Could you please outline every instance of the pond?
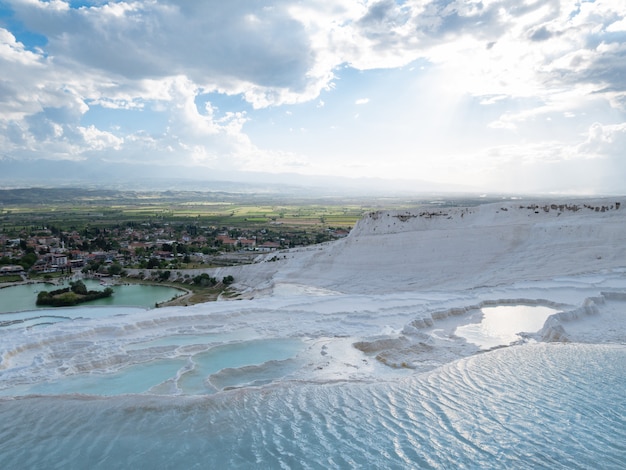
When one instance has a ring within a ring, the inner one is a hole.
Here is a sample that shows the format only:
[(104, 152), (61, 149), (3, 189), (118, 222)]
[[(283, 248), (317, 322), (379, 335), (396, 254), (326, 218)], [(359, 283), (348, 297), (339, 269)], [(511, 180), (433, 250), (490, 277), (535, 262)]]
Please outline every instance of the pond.
[(83, 394), (108, 396), (139, 393), (164, 394), (211, 394), (223, 389), (273, 382), (288, 374), (293, 366), (289, 360), (293, 358), (304, 349), (305, 345), (301, 340), (285, 338), (246, 340), (222, 344), (209, 337), (195, 337), (200, 342), (196, 346), (199, 351), (168, 358), (156, 358), (144, 363), (130, 365), (119, 370), (109, 371), (100, 369), (44, 382), (36, 385), (24, 385), (5, 391), (0, 391), (0, 397), (7, 394), (26, 395), (34, 394), (38, 395)]
[(471, 323), (456, 328), (455, 334), (478, 346), (482, 349), (488, 349), (499, 346), (506, 346), (521, 339), (520, 333), (533, 333), (540, 330), (549, 316), (558, 311), (547, 306), (511, 305), (500, 305), (493, 307), (484, 307), (471, 317)]
[[(138, 284), (123, 284), (121, 285), (112, 285), (114, 292), (111, 297), (96, 300), (80, 305), (87, 306), (127, 306), (153, 308), (156, 303), (161, 303), (182, 295), (184, 291), (170, 287)], [(68, 286), (70, 284), (56, 285), (45, 283), (35, 283), (12, 286), (0, 289), (0, 313), (31, 311), (39, 309), (36, 305), (37, 294), (41, 291), (50, 291)], [(94, 280), (85, 280), (84, 283), (89, 290), (102, 290), (106, 287)]]

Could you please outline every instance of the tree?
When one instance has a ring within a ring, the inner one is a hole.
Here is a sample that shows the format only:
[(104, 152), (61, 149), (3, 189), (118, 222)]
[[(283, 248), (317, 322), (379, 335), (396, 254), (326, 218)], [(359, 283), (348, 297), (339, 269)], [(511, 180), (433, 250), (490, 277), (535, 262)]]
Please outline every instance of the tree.
[(199, 275), (194, 277), (193, 280), (194, 284), (199, 285), (205, 287), (211, 285), (209, 286), (214, 286), (217, 284), (217, 280), (213, 277), (209, 276), (207, 273), (203, 273)]
[(109, 266), (108, 271), (109, 274), (112, 275), (120, 275), (122, 271), (122, 267), (121, 265), (117, 263), (113, 263), (113, 264)]
[(26, 254), (20, 259), (19, 264), (20, 265), (26, 270), (30, 269), (37, 261), (38, 260), (38, 256), (34, 253), (31, 252)]
[(73, 292), (76, 294), (82, 295), (86, 295), (88, 292), (88, 290), (85, 285), (81, 280), (79, 280), (74, 282), (70, 282), (71, 290)]
[(232, 275), (228, 275), (223, 278), (222, 282), (226, 287), (234, 282), (234, 279)]

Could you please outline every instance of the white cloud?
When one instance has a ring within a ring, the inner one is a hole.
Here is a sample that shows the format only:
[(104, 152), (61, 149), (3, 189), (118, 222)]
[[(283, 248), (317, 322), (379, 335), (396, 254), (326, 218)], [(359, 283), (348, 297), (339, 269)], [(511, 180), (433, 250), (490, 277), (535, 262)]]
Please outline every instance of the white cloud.
[(123, 143), (123, 139), (116, 136), (111, 133), (102, 131), (96, 128), (92, 125), (87, 127), (77, 127), (78, 131), (82, 134), (83, 139), (88, 149), (93, 150), (119, 150)]
[[(445, 160), (439, 177), (444, 178), (451, 161), (467, 168), (454, 154), (469, 140), (462, 125), (437, 132), (434, 127), (447, 121), (462, 121), (455, 113), (465, 108), (468, 122), (484, 121), (480, 139), (484, 150), (468, 149), (477, 172), (503, 178), (494, 166), (500, 159), (526, 162), (523, 167), (582, 159), (583, 153), (613, 160), (625, 144), (620, 126), (626, 119), (626, 44), (623, 7), (613, 0), (521, 2), (514, 0), (337, 0), (279, 0), (268, 6), (246, 0), (191, 2), (169, 0), (101, 2), (75, 9), (66, 1), (8, 0), (16, 21), (47, 40), (34, 46), (19, 42), (8, 26), (0, 27), (0, 140), (4, 153), (20, 158), (89, 158), (106, 156), (109, 160), (171, 162), (192, 166), (268, 169), (324, 168), (312, 145), (323, 140), (303, 115), (306, 104), (330, 119), (338, 115), (335, 96), (351, 87), (335, 86), (342, 67), (380, 72), (410, 65), (415, 82), (388, 92), (425, 108), (415, 121), (378, 97), (375, 81), (342, 102), (346, 108), (368, 104), (368, 113), (356, 114), (346, 109), (343, 122), (324, 121), (324, 129), (333, 128), (364, 136), (360, 149), (386, 147), (373, 139), (394, 135), (393, 154), (380, 156), (391, 169), (416, 154), (424, 166), (434, 161), (429, 152), (436, 148), (435, 135), (450, 154), (435, 156)], [(259, 147), (246, 132), (260, 111), (268, 115), (283, 105), (291, 105), (280, 114), (298, 122), (276, 125), (275, 143)], [(126, 127), (123, 122), (90, 122), (90, 111), (132, 113), (148, 120), (158, 114), (164, 124), (149, 131), (138, 122)], [(228, 109), (210, 101), (198, 110), (198, 96), (241, 96), (247, 105)], [(280, 146), (288, 128), (306, 128), (299, 146)], [(332, 156), (353, 162), (358, 159), (346, 145), (343, 155)], [(594, 121), (601, 122), (584, 140), (580, 138)], [(469, 111), (462, 104), (470, 101), (476, 105)], [(556, 136), (548, 136), (547, 119)], [(519, 150), (536, 152), (531, 159)], [(414, 148), (426, 140), (428, 146)]]
[[(564, 1), (536, 2), (525, 6), (511, 0), (477, 2), (432, 0), (359, 2), (345, 0), (329, 5), (318, 0), (300, 2), (280, 1), (268, 9), (246, 1), (177, 3), (162, 0), (148, 3), (120, 2), (76, 9), (61, 6), (64, 2), (14, 2), (13, 7), (27, 25), (48, 37), (46, 48), (58, 63), (71, 67), (89, 67), (106, 75), (113, 86), (107, 93), (141, 80), (157, 81), (172, 76), (184, 75), (199, 87), (231, 94), (242, 93), (256, 108), (312, 100), (331, 85), (336, 67), (345, 62), (362, 69), (401, 66), (422, 57), (442, 67), (450, 87), (478, 95), (539, 96), (555, 92), (559, 79), (586, 69), (589, 82), (611, 79), (599, 67), (616, 65), (623, 53), (616, 44), (602, 43), (603, 34), (620, 24), (616, 9), (604, 1), (581, 5), (577, 14), (574, 5)], [(610, 54), (614, 55), (609, 64), (604, 63)], [(601, 42), (593, 48), (590, 43), (595, 40)], [(551, 81), (557, 81), (554, 86), (544, 86)], [(148, 92), (137, 87), (135, 93)]]
[[(608, 125), (604, 125), (600, 123), (594, 123), (589, 129), (586, 141), (576, 148), (579, 154), (588, 158), (604, 158), (609, 157), (623, 159), (626, 146), (626, 123)], [(623, 167), (626, 168), (626, 161), (623, 161)]]
[(283, 2), (270, 9), (265, 9), (255, 3), (236, 0), (228, 2), (190, 2), (184, 3), (164, 1), (144, 2), (120, 2), (75, 9), (58, 9), (45, 2), (11, 2), (23, 22), (48, 38), (47, 50), (62, 64), (72, 67), (89, 67), (121, 80), (157, 79), (170, 76), (185, 75), (199, 86), (235, 93), (246, 93), (249, 100), (259, 106), (297, 99), (299, 93), (307, 94), (307, 87), (317, 79), (308, 73), (314, 58), (301, 24), (290, 17)]
[(607, 32), (615, 33), (620, 32), (625, 32), (626, 30), (626, 19), (623, 19), (616, 21), (609, 25), (606, 29)]
[(460, 155), (455, 158), (453, 166), (460, 177), (465, 177), (490, 190), (509, 191), (550, 191), (576, 193), (623, 193), (626, 179), (626, 160), (622, 157), (626, 144), (626, 123), (611, 125), (603, 125), (595, 122), (578, 142), (566, 142), (555, 140), (548, 140), (535, 143), (523, 143), (487, 148), (476, 154), (470, 155)]

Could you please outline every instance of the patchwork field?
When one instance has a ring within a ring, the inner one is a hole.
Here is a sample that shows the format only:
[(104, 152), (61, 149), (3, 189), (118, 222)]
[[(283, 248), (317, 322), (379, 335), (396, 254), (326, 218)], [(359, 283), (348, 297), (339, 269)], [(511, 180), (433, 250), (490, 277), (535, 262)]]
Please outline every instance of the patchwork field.
[(7, 234), (26, 229), (34, 229), (51, 225), (63, 230), (76, 230), (88, 225), (92, 227), (107, 227), (116, 225), (154, 223), (182, 223), (203, 226), (242, 228), (275, 227), (280, 224), (286, 228), (305, 228), (313, 230), (324, 230), (328, 228), (349, 229), (366, 213), (382, 209), (399, 209), (438, 205), (474, 205), (478, 200), (467, 199), (447, 200), (363, 197), (343, 197), (321, 198), (271, 194), (183, 191), (143, 192), (62, 188), (58, 189), (31, 188), (24, 189), (0, 190), (0, 231)]

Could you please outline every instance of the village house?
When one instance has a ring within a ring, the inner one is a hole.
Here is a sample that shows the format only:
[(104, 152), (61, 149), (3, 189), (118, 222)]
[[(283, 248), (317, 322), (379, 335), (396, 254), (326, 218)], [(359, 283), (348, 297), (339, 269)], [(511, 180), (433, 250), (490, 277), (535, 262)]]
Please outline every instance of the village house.
[(234, 247), (238, 246), (239, 242), (238, 240), (232, 238), (228, 235), (218, 235), (215, 239), (223, 245), (223, 246), (227, 246)]
[(133, 242), (128, 244), (128, 249), (135, 255), (137, 251), (137, 250), (141, 249), (145, 250), (152, 247), (155, 243), (137, 242)]
[(257, 247), (258, 251), (269, 252), (279, 250), (281, 246), (280, 243), (276, 242), (272, 242), (268, 241), (269, 242), (265, 242)]
[(63, 254), (57, 253), (52, 255), (51, 260), (52, 258), (52, 265), (53, 267), (62, 268), (66, 267), (68, 264), (68, 258), (66, 254)]
[(154, 252), (154, 256), (160, 259), (169, 259), (174, 258), (173, 252), (169, 251), (158, 250)]
[(16, 265), (6, 265), (4, 266), (0, 266), (0, 276), (9, 275), (17, 275), (22, 274), (24, 273), (24, 269), (22, 266)]
[(243, 238), (239, 238), (238, 241), (239, 241), (239, 245), (244, 249), (253, 250), (256, 246), (256, 241), (255, 239)]

